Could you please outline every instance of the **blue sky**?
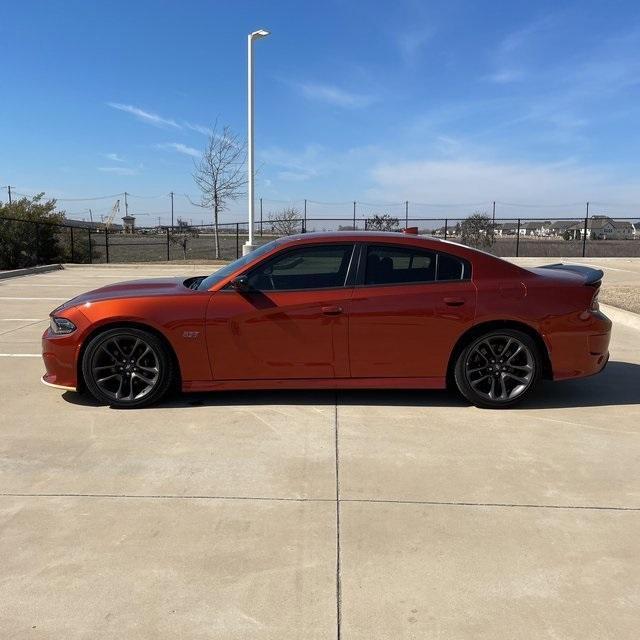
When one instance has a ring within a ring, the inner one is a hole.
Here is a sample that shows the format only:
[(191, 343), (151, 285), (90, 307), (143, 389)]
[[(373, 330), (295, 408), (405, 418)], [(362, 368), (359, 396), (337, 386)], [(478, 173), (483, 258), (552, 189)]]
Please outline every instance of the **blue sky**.
[[(400, 203), (408, 198), (416, 215), (463, 212), (497, 199), (502, 215), (531, 213), (504, 203), (531, 203), (556, 214), (582, 213), (584, 200), (595, 202), (595, 211), (637, 216), (640, 206), (640, 5), (636, 2), (408, 1), (366, 2), (327, 0), (316, 2), (129, 1), (27, 0), (4, 3), (0, 27), (1, 93), (0, 102), (0, 185), (12, 184), (18, 193), (45, 192), (66, 199), (128, 192), (145, 198), (131, 198), (133, 210), (166, 217), (169, 190), (177, 193), (176, 209), (199, 221), (203, 214), (189, 205), (183, 194), (197, 194), (191, 176), (193, 161), (205, 143), (207, 129), (216, 119), (246, 136), (246, 33), (259, 27), (271, 29), (272, 35), (256, 44), (256, 114), (257, 192), (273, 211), (286, 201), (308, 197), (310, 211), (327, 215), (350, 211), (349, 205), (321, 205), (316, 202)], [(82, 218), (90, 205), (97, 214), (106, 212), (113, 200), (65, 201), (60, 205)], [(245, 201), (235, 204), (225, 219), (242, 219)]]

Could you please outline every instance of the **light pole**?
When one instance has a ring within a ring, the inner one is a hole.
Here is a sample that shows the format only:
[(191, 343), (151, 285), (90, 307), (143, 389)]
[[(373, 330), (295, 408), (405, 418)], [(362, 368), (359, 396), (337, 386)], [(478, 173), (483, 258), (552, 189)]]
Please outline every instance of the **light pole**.
[(254, 126), (253, 106), (254, 102), (253, 73), (253, 41), (268, 36), (270, 32), (262, 29), (253, 32), (248, 35), (248, 129), (247, 133), (248, 139), (247, 151), (248, 205), (248, 240), (243, 246), (242, 252), (244, 256), (254, 249), (253, 239), (254, 223), (254, 142), (253, 138)]

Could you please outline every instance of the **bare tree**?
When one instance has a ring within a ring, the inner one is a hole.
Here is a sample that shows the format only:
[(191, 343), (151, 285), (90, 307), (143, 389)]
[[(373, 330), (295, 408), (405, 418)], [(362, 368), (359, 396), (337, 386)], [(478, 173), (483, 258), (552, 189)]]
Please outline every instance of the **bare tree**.
[(293, 207), (287, 207), (278, 212), (269, 214), (268, 218), (272, 233), (280, 235), (292, 235), (298, 232), (302, 222), (302, 217), (299, 211)]
[(381, 215), (375, 214), (365, 220), (365, 227), (367, 230), (380, 231), (395, 231), (399, 230), (399, 219), (391, 216), (388, 214), (383, 214)]
[(460, 234), (462, 242), (467, 245), (478, 248), (490, 248), (495, 242), (495, 227), (491, 217), (484, 213), (480, 212), (476, 212), (464, 220), (460, 225)]
[(194, 180), (201, 192), (201, 198), (198, 206), (212, 210), (213, 216), (215, 243), (215, 258), (220, 259), (219, 226), (219, 216), (221, 212), (228, 208), (229, 203), (236, 200), (245, 193), (244, 188), (246, 184), (246, 144), (225, 125), (220, 132), (216, 122), (209, 137), (204, 151), (201, 158), (194, 162), (195, 169), (193, 175)]

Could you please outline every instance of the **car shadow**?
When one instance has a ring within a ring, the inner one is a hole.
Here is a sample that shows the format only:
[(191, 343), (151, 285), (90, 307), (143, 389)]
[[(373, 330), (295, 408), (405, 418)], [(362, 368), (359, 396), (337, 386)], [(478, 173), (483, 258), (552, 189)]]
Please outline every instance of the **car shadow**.
[[(155, 406), (164, 409), (176, 409), (192, 407), (249, 405), (254, 406), (283, 405), (316, 406), (333, 406), (337, 397), (338, 403), (344, 405), (435, 407), (465, 407), (469, 405), (459, 394), (451, 390), (378, 390), (262, 390), (190, 393), (186, 394), (174, 394)], [(529, 399), (516, 406), (513, 410), (550, 409), (580, 407), (640, 404), (640, 364), (616, 361), (611, 361), (603, 372), (593, 377), (558, 382), (544, 381)], [(81, 406), (100, 406), (92, 397), (85, 393), (66, 392), (61, 396), (69, 403)]]

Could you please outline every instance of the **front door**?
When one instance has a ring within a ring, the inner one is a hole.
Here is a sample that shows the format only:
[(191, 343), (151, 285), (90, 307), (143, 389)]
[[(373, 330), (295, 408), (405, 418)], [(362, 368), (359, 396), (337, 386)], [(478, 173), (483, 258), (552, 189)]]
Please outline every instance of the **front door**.
[(245, 293), (229, 287), (214, 293), (209, 303), (206, 322), (207, 342), (214, 380), (273, 379), (310, 379), (344, 377), (349, 376), (348, 349), (348, 305), (352, 289), (345, 286), (353, 252), (353, 244), (305, 245), (277, 253), (255, 267), (246, 274), (249, 287)]

